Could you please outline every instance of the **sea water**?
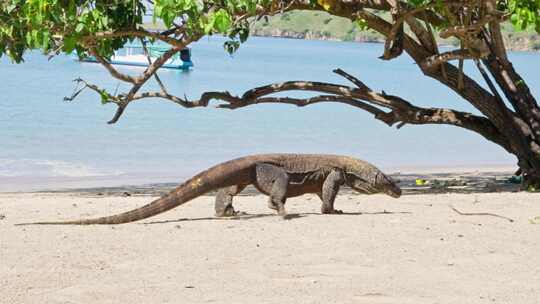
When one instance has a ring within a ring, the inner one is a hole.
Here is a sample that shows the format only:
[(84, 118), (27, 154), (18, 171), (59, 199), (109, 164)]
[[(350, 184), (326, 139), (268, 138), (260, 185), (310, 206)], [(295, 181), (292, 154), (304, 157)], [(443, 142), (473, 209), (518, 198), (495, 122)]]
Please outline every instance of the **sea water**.
[[(382, 168), (511, 165), (515, 163), (514, 157), (479, 135), (457, 127), (436, 125), (422, 126), (407, 125), (400, 129), (391, 128), (360, 109), (337, 103), (318, 104), (300, 108), (289, 105), (263, 104), (235, 110), (208, 108), (185, 109), (164, 99), (141, 100), (131, 103), (118, 124), (109, 125), (105, 123), (114, 115), (115, 105), (100, 105), (100, 96), (87, 89), (71, 102), (62, 101), (76, 89), (73, 80), (79, 77), (115, 92), (125, 92), (129, 87), (112, 78), (99, 64), (79, 62), (68, 56), (56, 56), (50, 60), (37, 51), (25, 54), (24, 64), (14, 65), (5, 57), (0, 59), (1, 108), (0, 115), (0, 191), (8, 191), (90, 185), (99, 186), (170, 181), (177, 182), (213, 164), (248, 154), (274, 152), (329, 153), (350, 155), (367, 160)], [(374, 44), (265, 38), (252, 38), (231, 57), (223, 49), (224, 38), (206, 38), (191, 46), (195, 68), (189, 72), (164, 69), (158, 73), (172, 94), (197, 100), (204, 91), (228, 91), (236, 95), (254, 87), (288, 80), (311, 80), (352, 85), (331, 70), (340, 68), (358, 77), (372, 88), (400, 96), (419, 106), (447, 107), (478, 114), (472, 106), (437, 81), (425, 77), (407, 54), (389, 62), (377, 59), (383, 52), (382, 45)], [(514, 65), (531, 87), (534, 94), (539, 92), (540, 61), (537, 53), (511, 53)], [(140, 67), (118, 67), (121, 71), (135, 75), (145, 69)], [(485, 86), (472, 65), (467, 67), (468, 72)], [(153, 91), (160, 89), (153, 79), (144, 90)], [(309, 96), (304, 93), (287, 93), (296, 97)]]

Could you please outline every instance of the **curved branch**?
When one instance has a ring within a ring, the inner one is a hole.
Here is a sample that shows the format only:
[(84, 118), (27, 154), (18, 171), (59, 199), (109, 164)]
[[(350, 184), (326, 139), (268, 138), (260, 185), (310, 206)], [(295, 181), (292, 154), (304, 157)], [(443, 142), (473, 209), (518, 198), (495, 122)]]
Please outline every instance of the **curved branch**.
[[(115, 38), (126, 37), (147, 38), (147, 37), (162, 41), (172, 46), (178, 47), (182, 47), (183, 43), (181, 40), (170, 37), (168, 35), (156, 32), (151, 32), (141, 28), (138, 29), (129, 29), (114, 31), (110, 31), (93, 33), (91, 36), (87, 36), (83, 38), (83, 41), (86, 41), (87, 43), (91, 43), (99, 39)], [(181, 28), (176, 28), (175, 31), (181, 30)]]
[(425, 28), (419, 20), (413, 17), (409, 17), (405, 19), (410, 29), (415, 35), (420, 43), (425, 49), (431, 53), (436, 54), (438, 53), (438, 46), (434, 36), (434, 34), (429, 23), (425, 22)]
[[(193, 34), (193, 36), (189, 38), (184, 37), (180, 40), (182, 43), (169, 49), (148, 66), (142, 74), (134, 79), (135, 80), (134, 84), (129, 91), (125, 96), (123, 96), (122, 102), (116, 103), (118, 104), (118, 108), (115, 115), (107, 124), (112, 124), (116, 123), (124, 112), (126, 108), (129, 104), (134, 98), (138, 92), (142, 87), (159, 69), (164, 64), (173, 56), (190, 43), (195, 40), (198, 40), (203, 34)], [(165, 91), (161, 93), (168, 95)]]
[[(444, 68), (444, 75), (440, 70), (426, 69), (422, 69), (425, 74), (441, 82), (453, 90), (469, 102), (483, 114), (495, 122), (501, 131), (508, 126), (504, 124), (507, 120), (508, 111), (504, 104), (498, 104), (493, 95), (482, 87), (474, 80), (466, 75), (463, 75), (463, 81), (465, 85), (461, 87), (458, 80), (461, 74), (457, 68), (453, 65), (446, 62), (441, 64)], [(412, 58), (415, 62), (420, 63), (433, 54), (424, 48), (408, 35), (404, 35), (404, 49)], [(389, 22), (376, 15), (366, 11), (360, 11), (356, 13), (369, 23), (369, 27), (385, 36), (390, 33), (392, 26)], [(351, 15), (340, 15), (349, 18), (356, 18)], [(492, 106), (497, 103), (497, 106)]]
[(157, 59), (151, 64), (148, 67), (139, 77), (135, 78), (134, 84), (126, 95), (122, 97), (122, 101), (117, 103), (118, 107), (116, 112), (112, 119), (107, 124), (112, 124), (116, 123), (124, 112), (128, 105), (133, 99), (134, 96), (152, 75), (154, 75), (161, 66), (175, 54), (181, 50), (177, 47), (173, 47)]
[[(358, 79), (338, 68), (335, 73), (343, 76), (358, 86), (358, 89), (341, 85), (317, 82), (301, 81), (293, 81), (262, 86), (247, 91), (239, 97), (226, 92), (204, 92), (198, 100), (189, 101), (185, 98), (181, 98), (167, 93), (159, 92), (148, 92), (132, 96), (132, 101), (147, 98), (161, 98), (169, 100), (185, 108), (202, 107), (208, 106), (213, 99), (223, 102), (217, 105), (218, 108), (235, 109), (263, 103), (289, 104), (301, 107), (324, 102), (334, 102), (346, 104), (363, 110), (373, 114), (375, 118), (390, 126), (398, 123), (398, 129), (405, 124), (441, 124), (458, 126), (478, 133), (487, 139), (498, 144), (507, 150), (511, 151), (510, 145), (504, 136), (493, 124), (489, 119), (464, 112), (441, 108), (424, 108), (415, 106), (398, 96), (375, 92)], [(307, 98), (273, 97), (268, 95), (294, 90), (309, 91), (323, 94)], [(379, 107), (390, 110), (388, 113)]]
[(137, 80), (133, 77), (126, 74), (121, 73), (116, 69), (112, 66), (113, 65), (100, 55), (98, 53), (95, 49), (96, 48), (89, 48), (89, 53), (104, 67), (105, 67), (114, 78), (127, 82), (135, 84)]
[(450, 27), (440, 32), (439, 36), (444, 39), (454, 36), (458, 38), (464, 38), (468, 35), (473, 35), (477, 34), (483, 30), (486, 24), (491, 22), (495, 22), (500, 23), (508, 19), (508, 15), (492, 13), (493, 14), (487, 14), (481, 19), (472, 24), (468, 25), (462, 25)]
[(463, 49), (457, 49), (459, 50), (454, 50), (434, 55), (427, 57), (424, 61), (420, 63), (424, 69), (433, 69), (439, 67), (440, 65), (449, 61), (456, 60), (473, 59), (478, 58), (469, 52), (469, 50)]
[(365, 90), (369, 90), (369, 87), (357, 78), (350, 74), (346, 72), (339, 68), (338, 69), (334, 69), (333, 72), (345, 78), (354, 84), (359, 88)]
[[(511, 146), (513, 153), (520, 157), (528, 157), (518, 151), (527, 151), (529, 147), (528, 141), (521, 129), (518, 123), (521, 119), (502, 102), (481, 86), (474, 80), (461, 72), (452, 64), (446, 62), (441, 64), (442, 69), (437, 70), (431, 69), (426, 69), (419, 65), (424, 74), (439, 81), (453, 90), (476, 108), (491, 121), (497, 129), (506, 139)], [(331, 9), (329, 13), (354, 20), (359, 16), (364, 19), (370, 28), (386, 36), (391, 32), (392, 26), (389, 22), (374, 14), (364, 10), (354, 11), (333, 11)], [(407, 34), (405, 34), (403, 42), (404, 50), (418, 63), (422, 62), (432, 54)]]
[(207, 104), (196, 102), (191, 102), (187, 100), (165, 92), (143, 92), (145, 93), (138, 94), (134, 96), (130, 101), (134, 101), (147, 98), (160, 98), (168, 100), (183, 107), (188, 108), (201, 107), (205, 107), (208, 105)]

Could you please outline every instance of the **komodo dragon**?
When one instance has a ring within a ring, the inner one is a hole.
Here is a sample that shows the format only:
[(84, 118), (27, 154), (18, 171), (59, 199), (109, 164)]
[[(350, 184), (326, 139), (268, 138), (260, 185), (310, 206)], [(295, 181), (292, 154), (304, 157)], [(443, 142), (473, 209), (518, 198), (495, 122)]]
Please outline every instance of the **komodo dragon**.
[(366, 194), (383, 193), (398, 198), (401, 194), (401, 190), (392, 180), (371, 164), (360, 160), (345, 156), (309, 154), (264, 154), (244, 157), (222, 163), (198, 174), (182, 184), (165, 196), (137, 209), (114, 215), (97, 218), (68, 221), (27, 223), (28, 224), (70, 224), (79, 225), (102, 224), (118, 224), (132, 222), (147, 218), (171, 209), (187, 202), (210, 191), (220, 189), (216, 197), (215, 208), (216, 216), (232, 216), (237, 214), (232, 205), (232, 198), (248, 185), (253, 185), (261, 192), (269, 196), (269, 208), (277, 210), (279, 215), (286, 216), (285, 205), (286, 198), (301, 195), (307, 193), (316, 193), (322, 200), (321, 212), (325, 214), (342, 213), (334, 208), (334, 201), (340, 186), (347, 185), (358, 192)]

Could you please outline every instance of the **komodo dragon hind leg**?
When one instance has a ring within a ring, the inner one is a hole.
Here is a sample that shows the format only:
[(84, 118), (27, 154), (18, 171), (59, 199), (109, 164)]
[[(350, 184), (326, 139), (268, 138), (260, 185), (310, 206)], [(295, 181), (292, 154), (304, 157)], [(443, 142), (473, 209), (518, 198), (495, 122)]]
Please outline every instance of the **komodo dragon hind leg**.
[(215, 212), (216, 216), (221, 217), (226, 217), (238, 215), (238, 211), (235, 211), (233, 205), (232, 206), (233, 197), (242, 191), (247, 185), (236, 185), (220, 189), (217, 193), (215, 201)]
[(318, 194), (322, 201), (321, 213), (326, 214), (339, 214), (344, 213), (340, 210), (334, 209), (334, 202), (340, 187), (345, 182), (344, 176), (342, 171), (338, 170), (334, 170), (328, 175), (323, 183), (322, 192)]
[(286, 197), (289, 181), (289, 177), (285, 170), (279, 167), (265, 163), (256, 165), (256, 186), (260, 191), (269, 195), (268, 207), (272, 209), (277, 210), (278, 214), (282, 216), (286, 215), (285, 207)]

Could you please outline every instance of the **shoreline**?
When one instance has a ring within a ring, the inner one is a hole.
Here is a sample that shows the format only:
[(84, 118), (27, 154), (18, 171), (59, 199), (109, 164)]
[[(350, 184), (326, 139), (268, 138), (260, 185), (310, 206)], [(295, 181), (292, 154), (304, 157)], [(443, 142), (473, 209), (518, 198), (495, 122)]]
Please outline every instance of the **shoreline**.
[[(284, 13), (278, 16), (273, 16), (267, 19), (257, 21), (251, 28), (250, 35), (261, 37), (276, 37), (311, 40), (334, 41), (373, 42), (383, 43), (386, 40), (384, 36), (372, 30), (361, 30), (348, 19), (336, 16), (323, 12), (316, 12), (300, 10)], [(540, 49), (540, 37), (535, 31), (517, 31), (508, 23), (502, 23), (502, 33), (505, 44), (508, 50), (517, 51), (538, 52)], [(454, 47), (459, 47), (459, 42), (456, 38), (443, 39), (436, 35), (435, 36), (438, 45), (451, 45)]]
[[(382, 170), (399, 183), (404, 195), (418, 194), (455, 193), (478, 193), (501, 192), (514, 192), (519, 191), (519, 185), (510, 181), (513, 175), (513, 167), (504, 165), (498, 166), (474, 166), (435, 167), (431, 166), (421, 167), (395, 167)], [(46, 178), (34, 177), (0, 177), (0, 193), (73, 193), (78, 194), (123, 196), (138, 195), (164, 195), (176, 187), (181, 183), (191, 177), (190, 175), (183, 176), (163, 175), (159, 177), (154, 177), (142, 174), (135, 175), (96, 176), (84, 177), (50, 177)], [(254, 195), (259, 194), (254, 188), (248, 187), (241, 195)], [(350, 189), (344, 186), (340, 193), (352, 193)], [(416, 180), (421, 180), (419, 184)]]
[[(295, 40), (325, 41), (341, 42), (362, 43), (384, 44), (385, 40), (381, 38), (368, 38), (362, 37), (359, 39), (349, 40), (345, 40), (335, 37), (327, 37), (319, 35), (315, 32), (304, 33), (287, 31), (283, 30), (284, 31), (278, 31), (280, 34), (266, 33), (262, 31), (257, 31), (251, 35), (252, 37), (269, 38), (296, 39)], [(535, 48), (521, 45), (516, 42), (508, 45), (508, 51), (517, 52), (527, 52), (536, 54), (540, 53), (540, 49)], [(440, 48), (456, 48), (456, 46), (450, 43), (440, 42), (436, 44)], [(530, 44), (527, 39), (526, 45)], [(520, 40), (524, 40), (523, 38)]]

